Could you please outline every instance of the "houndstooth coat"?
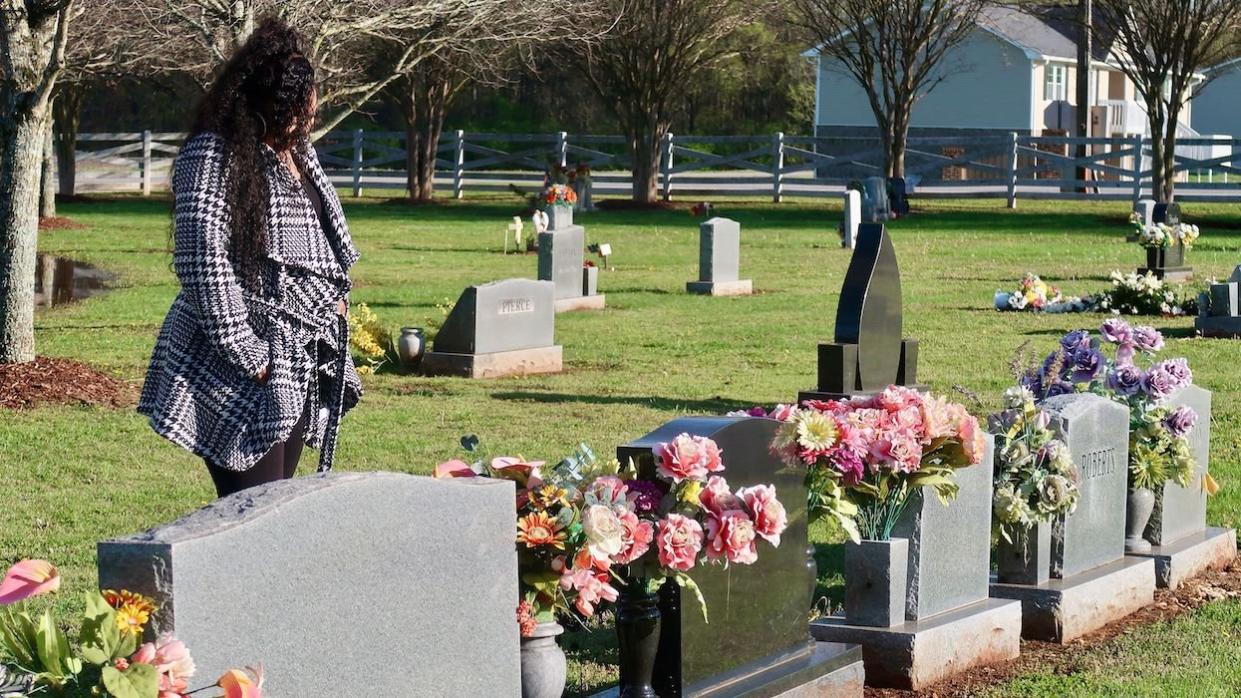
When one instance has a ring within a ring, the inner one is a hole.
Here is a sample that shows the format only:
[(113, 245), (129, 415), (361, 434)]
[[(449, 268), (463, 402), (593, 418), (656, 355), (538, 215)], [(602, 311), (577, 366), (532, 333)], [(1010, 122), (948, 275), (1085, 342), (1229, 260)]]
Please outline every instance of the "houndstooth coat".
[[(229, 165), (223, 139), (205, 132), (188, 139), (177, 158), (172, 183), (175, 200), (174, 267), (182, 288), (171, 306), (155, 346), (138, 408), (159, 434), (219, 467), (240, 471), (250, 469), (274, 444), (287, 440), (309, 403), (309, 421), (303, 436), (307, 444), (320, 449), (320, 470), (330, 468), (340, 417), (361, 398), (361, 385), (349, 354), (347, 324), (336, 313), (337, 304), (351, 290), (347, 271), (359, 258), (347, 228), (338, 197), (308, 142), (295, 149), (294, 160), (322, 195), (325, 235), (316, 234), (320, 221), (302, 188), (269, 148), (264, 147), (269, 188), (265, 258), (260, 263), (259, 283), (252, 290), (240, 281), (237, 266), (229, 259), (230, 215), (225, 196)], [(269, 365), (268, 380), (261, 385), (254, 377)]]

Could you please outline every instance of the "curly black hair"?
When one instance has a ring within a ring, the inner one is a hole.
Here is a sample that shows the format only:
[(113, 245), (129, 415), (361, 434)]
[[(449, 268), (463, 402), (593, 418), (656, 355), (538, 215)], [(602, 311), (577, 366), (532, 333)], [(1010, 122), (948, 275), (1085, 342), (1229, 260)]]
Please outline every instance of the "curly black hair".
[(296, 146), (307, 138), (314, 124), (315, 96), (315, 69), (308, 59), (300, 33), (278, 18), (266, 18), (220, 70), (197, 108), (189, 137), (205, 132), (214, 133), (225, 141), (228, 170), (226, 197), (232, 220), (230, 251), (233, 262), (243, 271), (243, 281), (258, 283), (258, 259), (262, 258), (265, 247), (266, 212), (270, 185), (265, 176), (266, 162), (265, 145), (279, 152)]

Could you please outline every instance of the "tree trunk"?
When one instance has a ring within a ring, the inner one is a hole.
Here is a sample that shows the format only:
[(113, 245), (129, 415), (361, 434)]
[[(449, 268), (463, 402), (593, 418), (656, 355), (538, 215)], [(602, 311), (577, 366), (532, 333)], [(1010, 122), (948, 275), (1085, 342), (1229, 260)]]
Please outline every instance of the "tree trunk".
[(55, 163), (54, 126), (49, 109), (49, 116), (46, 120), (42, 158), (41, 187), (40, 193), (39, 214), (39, 219), (49, 219), (57, 217), (56, 200), (58, 181)]
[(65, 84), (61, 88), (53, 106), (56, 135), (55, 141), (59, 182), (59, 192), (62, 197), (72, 197), (76, 195), (76, 142), (79, 131), (81, 111), (81, 106), (85, 92), (82, 86), (74, 84)]
[(33, 326), (35, 269), (37, 240), (40, 173), (48, 119), (46, 105), (31, 112), (17, 114), (15, 120), (0, 120), (0, 240), (0, 315), (0, 363), (31, 362), (35, 356)]
[[(1089, 90), (1092, 52), (1092, 20), (1093, 10), (1091, 0), (1079, 0), (1078, 19), (1077, 71), (1076, 78), (1076, 117), (1077, 137), (1086, 138), (1090, 136), (1090, 94)], [(1075, 154), (1078, 159), (1084, 161), (1088, 154), (1088, 146), (1084, 142), (1077, 145)], [(1076, 171), (1076, 178), (1083, 182), (1089, 178), (1090, 170), (1084, 166), (1079, 166)], [(1086, 192), (1084, 184), (1078, 191)]]
[(1152, 144), (1152, 194), (1159, 203), (1171, 203), (1173, 194), (1172, 171), (1175, 161), (1175, 127), (1172, 128), (1172, 141), (1170, 145), (1165, 130), (1166, 118), (1163, 113), (1162, 105), (1147, 102)]
[(638, 203), (651, 204), (658, 200), (658, 181), (661, 155), (660, 145), (670, 126), (653, 120), (641, 126), (629, 130), (628, 143), (632, 164), (632, 200)]
[(436, 162), (448, 100), (452, 91), (449, 77), (433, 71), (428, 71), (415, 78), (401, 81), (400, 109), (406, 125), (407, 187), (411, 201), (422, 202), (432, 201), (434, 194), (434, 178)]

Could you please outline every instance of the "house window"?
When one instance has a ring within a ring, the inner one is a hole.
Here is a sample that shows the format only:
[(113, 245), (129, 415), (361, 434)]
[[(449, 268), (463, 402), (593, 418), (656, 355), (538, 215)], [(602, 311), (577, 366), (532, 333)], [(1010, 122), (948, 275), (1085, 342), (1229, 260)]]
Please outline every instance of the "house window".
[(1062, 101), (1067, 99), (1067, 68), (1063, 65), (1047, 65), (1045, 68), (1045, 82), (1044, 99), (1048, 101)]

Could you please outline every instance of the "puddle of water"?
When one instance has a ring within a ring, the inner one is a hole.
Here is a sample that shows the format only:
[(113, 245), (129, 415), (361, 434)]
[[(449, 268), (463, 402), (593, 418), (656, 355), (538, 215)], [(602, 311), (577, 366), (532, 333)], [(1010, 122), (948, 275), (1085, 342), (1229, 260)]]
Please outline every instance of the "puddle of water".
[(45, 254), (39, 254), (37, 258), (35, 289), (35, 309), (57, 306), (102, 294), (109, 290), (105, 284), (116, 279), (117, 275), (89, 264), (62, 257)]

